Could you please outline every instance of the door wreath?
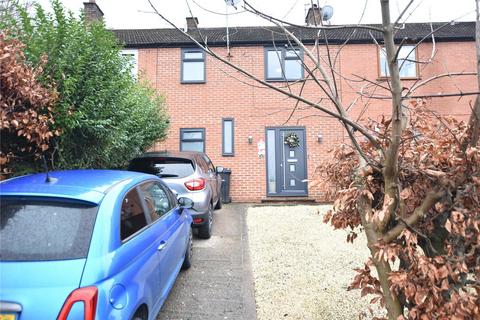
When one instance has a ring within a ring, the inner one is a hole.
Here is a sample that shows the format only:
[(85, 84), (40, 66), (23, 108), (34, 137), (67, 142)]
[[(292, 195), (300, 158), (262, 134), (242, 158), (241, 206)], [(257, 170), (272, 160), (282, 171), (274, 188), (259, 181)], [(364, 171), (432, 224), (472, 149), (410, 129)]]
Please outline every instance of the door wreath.
[(295, 133), (291, 132), (293, 133), (289, 133), (284, 139), (284, 144), (288, 145), (290, 148), (294, 148), (299, 146), (300, 144), (300, 140), (298, 136)]

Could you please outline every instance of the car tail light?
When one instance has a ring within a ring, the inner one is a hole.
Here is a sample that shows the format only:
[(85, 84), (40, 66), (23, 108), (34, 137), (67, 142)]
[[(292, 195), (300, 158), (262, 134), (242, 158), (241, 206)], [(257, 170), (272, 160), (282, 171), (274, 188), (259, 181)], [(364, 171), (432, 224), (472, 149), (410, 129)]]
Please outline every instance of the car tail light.
[(98, 295), (98, 291), (97, 287), (93, 286), (81, 288), (75, 290), (70, 293), (65, 302), (58, 316), (57, 320), (67, 320), (69, 314), (73, 305), (78, 302), (83, 302), (84, 308), (84, 320), (94, 320), (95, 318), (97, 302)]
[(186, 182), (185, 183), (186, 188), (191, 191), (196, 191), (203, 190), (205, 187), (205, 179), (201, 178), (199, 179), (193, 179)]
[(194, 219), (193, 220), (194, 225), (195, 224), (199, 224), (203, 222), (205, 220), (201, 218), (196, 218)]

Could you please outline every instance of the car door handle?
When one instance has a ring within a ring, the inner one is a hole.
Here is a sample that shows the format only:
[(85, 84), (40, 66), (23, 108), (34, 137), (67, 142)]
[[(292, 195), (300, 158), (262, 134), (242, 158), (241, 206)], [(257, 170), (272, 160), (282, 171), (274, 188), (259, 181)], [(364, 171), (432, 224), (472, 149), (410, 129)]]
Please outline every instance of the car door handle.
[(166, 241), (162, 241), (160, 245), (158, 246), (157, 251), (162, 251), (167, 246), (167, 242)]

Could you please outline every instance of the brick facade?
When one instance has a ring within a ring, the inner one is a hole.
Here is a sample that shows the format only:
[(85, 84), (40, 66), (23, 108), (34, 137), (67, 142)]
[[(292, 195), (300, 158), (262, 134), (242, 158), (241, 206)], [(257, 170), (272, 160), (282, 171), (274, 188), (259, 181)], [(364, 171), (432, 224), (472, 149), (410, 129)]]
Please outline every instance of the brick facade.
[[(343, 130), (338, 122), (301, 103), (287, 123), (296, 102), (270, 89), (262, 88), (252, 81), (243, 77), (237, 72), (207, 56), (206, 61), (206, 82), (202, 84), (180, 84), (181, 48), (149, 48), (138, 50), (138, 63), (141, 76), (152, 84), (165, 98), (171, 118), (171, 127), (166, 141), (155, 145), (154, 150), (179, 150), (180, 128), (205, 128), (206, 134), (205, 150), (215, 164), (232, 169), (231, 196), (233, 201), (244, 202), (249, 201), (257, 202), (266, 197), (266, 158), (258, 158), (257, 141), (265, 139), (266, 127), (283, 126), (302, 126), (306, 128), (307, 139), (306, 143), (309, 180), (313, 177), (317, 165), (328, 156), (328, 150), (345, 139)], [(435, 45), (436, 54), (432, 63), (419, 65), (419, 78), (424, 80), (441, 73), (475, 71), (475, 47), (473, 41), (460, 42), (442, 42)], [(379, 79), (378, 48), (372, 44), (349, 44), (340, 51), (335, 70), (346, 78), (354, 79), (357, 75), (372, 80)], [(231, 61), (264, 80), (264, 46), (233, 46), (231, 50)], [(418, 90), (417, 94), (440, 93), (477, 90), (475, 78), (470, 75), (456, 78), (444, 77)], [(428, 102), (433, 110), (465, 118), (469, 111), (474, 96), (467, 96), (459, 100), (455, 98), (432, 99)], [(364, 98), (358, 100), (351, 110), (353, 117), (378, 119), (381, 114), (390, 112), (390, 101), (369, 101)], [(234, 118), (235, 155), (231, 157), (222, 156), (222, 118)], [(338, 83), (343, 102), (346, 106), (357, 98), (358, 84), (342, 79)], [(303, 91), (303, 97), (319, 102), (323, 95), (313, 81), (308, 80)], [(432, 42), (418, 46), (417, 59), (429, 60), (432, 50)], [(322, 201), (322, 192), (317, 188), (309, 187), (309, 196)], [(217, 47), (214, 51), (225, 57), (227, 53), (225, 48)], [(291, 91), (299, 92), (302, 83), (291, 84)], [(404, 80), (403, 85), (407, 87), (414, 84), (416, 80)], [(340, 46), (331, 46), (331, 52), (335, 54)], [(277, 86), (286, 86), (285, 82), (275, 82)], [(248, 141), (249, 135), (254, 139), (251, 145)], [(320, 53), (326, 57), (325, 46)], [(319, 133), (322, 137), (321, 142), (317, 141)], [(324, 100), (322, 104), (329, 105)]]

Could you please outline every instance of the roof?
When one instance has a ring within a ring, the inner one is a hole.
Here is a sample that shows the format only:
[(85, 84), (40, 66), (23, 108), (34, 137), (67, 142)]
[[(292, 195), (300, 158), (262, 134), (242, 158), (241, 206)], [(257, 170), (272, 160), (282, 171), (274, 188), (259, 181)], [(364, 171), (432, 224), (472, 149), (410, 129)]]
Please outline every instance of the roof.
[(110, 188), (123, 181), (130, 179), (138, 179), (146, 175), (144, 174), (129, 171), (105, 170), (69, 170), (65, 171), (55, 171), (48, 173), (52, 182), (46, 182), (46, 173), (41, 173), (18, 177), (6, 180), (0, 183), (0, 195), (6, 195), (41, 196), (76, 199), (95, 203), (99, 203)]
[[(408, 23), (403, 25), (394, 36), (397, 43), (406, 38), (408, 42), (417, 42), (431, 32), (431, 28), (436, 29), (443, 26), (440, 30), (435, 32), (435, 41), (475, 41), (475, 22), (457, 22), (453, 23), (443, 22), (435, 23)], [(192, 41), (178, 30), (170, 28), (162, 29), (121, 29), (112, 30), (119, 41), (127, 48), (156, 47), (178, 47), (195, 45)], [(230, 45), (271, 45), (274, 40), (280, 42), (286, 42), (285, 35), (278, 26), (254, 26), (252, 27), (230, 27)], [(382, 41), (383, 37), (381, 33), (364, 29), (355, 28), (355, 24), (342, 29), (330, 29), (325, 31), (329, 43), (343, 43), (350, 38), (349, 43), (374, 43), (372, 36), (378, 41)], [(226, 28), (199, 28), (200, 33), (206, 38), (209, 45), (218, 46), (226, 44)], [(305, 43), (314, 43), (317, 32), (316, 29), (297, 26), (287, 28)], [(188, 32), (197, 39), (200, 39), (197, 29)], [(320, 41), (323, 42), (325, 37), (321, 37)], [(380, 27), (378, 24), (370, 26)], [(430, 37), (425, 41), (432, 41)]]

